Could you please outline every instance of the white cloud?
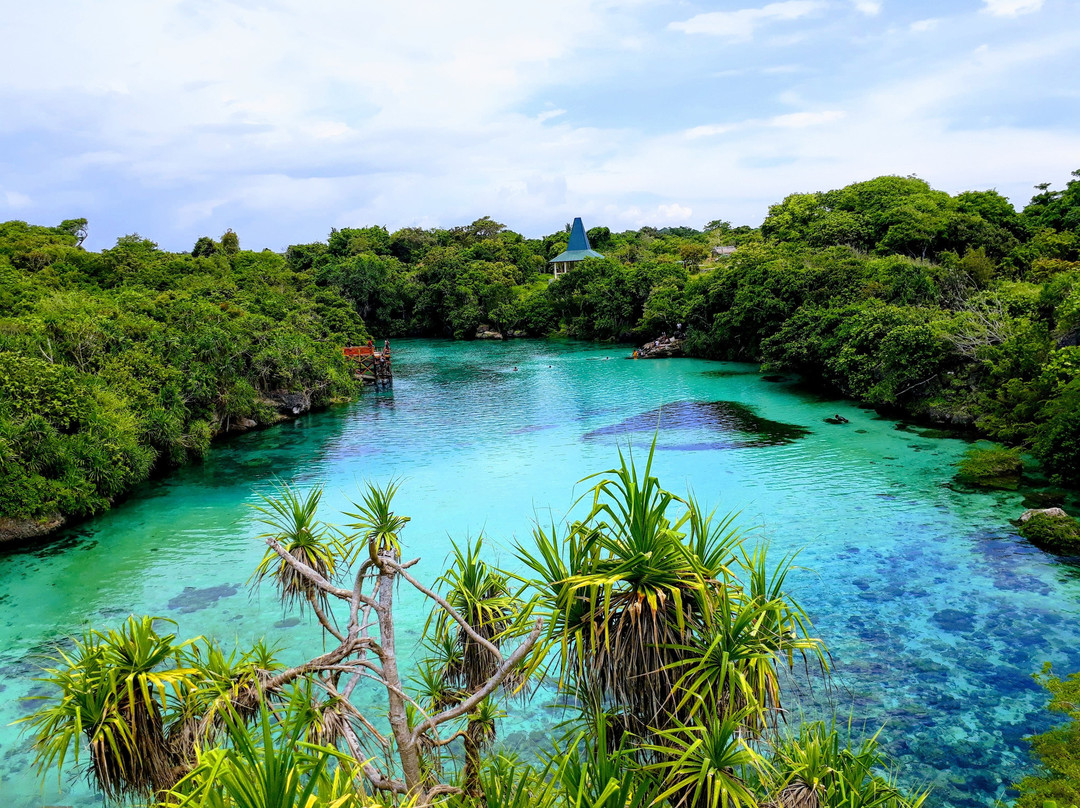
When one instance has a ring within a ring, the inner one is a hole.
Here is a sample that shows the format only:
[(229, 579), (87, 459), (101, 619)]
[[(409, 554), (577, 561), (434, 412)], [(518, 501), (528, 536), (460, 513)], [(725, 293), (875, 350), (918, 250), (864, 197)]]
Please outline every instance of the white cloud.
[(688, 139), (698, 139), (706, 137), (711, 137), (728, 133), (740, 128), (740, 124), (718, 124), (716, 125), (703, 125), (690, 128), (683, 135)]
[(669, 23), (668, 28), (690, 34), (704, 34), (721, 37), (737, 41), (744, 41), (752, 38), (757, 27), (767, 22), (795, 20), (806, 16), (825, 7), (826, 3), (815, 0), (786, 0), (786, 2), (771, 3), (761, 8), (753, 8), (727, 12), (710, 12), (697, 15), (685, 21)]
[(984, 11), (995, 16), (1016, 16), (1039, 11), (1042, 7), (1045, 0), (982, 0), (985, 6)]
[(693, 214), (692, 208), (676, 203), (670, 204), (662, 204), (658, 206), (657, 211), (659, 218), (659, 223), (684, 223), (689, 222)]
[[(711, 37), (677, 37), (678, 58), (671, 58), (672, 36), (654, 31), (658, 3), (639, 10), (634, 0), (463, 0), (457, 5), (425, 0), (370, 5), (347, 0), (178, 0), (172, 3), (56, 1), (15, 4), (4, 23), (12, 33), (0, 55), (0, 129), (7, 158), (0, 167), (0, 210), (19, 204), (47, 223), (80, 216), (90, 217), (94, 249), (136, 229), (168, 247), (189, 249), (197, 236), (236, 228), (245, 247), (275, 247), (324, 238), (331, 225), (448, 226), (489, 214), (530, 236), (552, 231), (576, 215), (618, 229), (646, 224), (700, 224), (717, 217), (756, 225), (769, 204), (794, 191), (830, 188), (883, 173), (917, 173), (944, 188), (1015, 187), (1019, 203), (1034, 182), (1067, 177), (1080, 151), (1080, 123), (1063, 93), (1073, 92), (1066, 65), (1078, 34), (1051, 5), (1029, 23), (1044, 26), (1044, 34), (958, 26), (947, 51), (910, 36), (901, 60), (890, 48), (851, 47), (851, 31), (866, 27), (851, 1), (784, 2), (694, 17), (669, 28), (774, 44), (820, 10), (842, 10), (806, 44), (763, 56), (758, 49), (727, 48)], [(1033, 89), (1055, 99), (1054, 115), (1031, 115), (1012, 125), (999, 109), (1033, 107)], [(884, 3), (882, 29), (903, 30), (902, 3)], [(929, 30), (933, 19), (912, 24), (912, 30)]]
[(695, 140), (723, 135), (748, 129), (765, 127), (785, 129), (801, 129), (826, 124), (843, 119), (847, 114), (840, 110), (826, 110), (815, 112), (807, 111), (780, 115), (765, 119), (750, 119), (734, 123), (695, 126), (686, 130), (682, 135), (688, 140)]
[(911, 31), (916, 33), (930, 31), (937, 27), (940, 21), (938, 18), (929, 18), (912, 22), (909, 27)]
[(25, 194), (15, 191), (4, 191), (3, 197), (7, 207), (14, 209), (18, 209), (28, 207), (32, 202), (31, 198)]
[(874, 16), (880, 13), (882, 9), (882, 2), (879, 0), (852, 0), (852, 3), (856, 10), (868, 16)]
[(804, 112), (787, 114), (774, 117), (768, 121), (769, 126), (792, 129), (800, 129), (819, 125), (839, 120), (845, 117), (846, 113), (839, 110), (829, 110), (818, 112)]

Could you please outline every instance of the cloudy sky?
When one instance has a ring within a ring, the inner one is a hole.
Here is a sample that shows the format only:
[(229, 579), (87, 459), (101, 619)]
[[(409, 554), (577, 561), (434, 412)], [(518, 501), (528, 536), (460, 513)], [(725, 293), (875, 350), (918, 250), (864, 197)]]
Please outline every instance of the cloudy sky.
[(4, 0), (0, 70), (0, 217), (50, 225), (74, 216), (90, 219), (91, 248), (110, 246), (118, 236), (136, 231), (171, 249), (189, 249), (198, 236), (236, 229), (244, 247), (282, 249), (290, 243), (324, 239), (331, 226), (449, 226), (489, 215), (530, 236), (542, 236), (580, 214), (589, 226), (702, 225), (713, 219), (757, 225), (770, 205), (792, 192), (829, 189), (882, 174), (915, 174), (950, 192), (994, 187), (1022, 208), (1037, 181), (1062, 186), (1080, 165), (1080, 5), (1077, 0), (810, 0), (695, 2), (655, 0), (235, 0)]

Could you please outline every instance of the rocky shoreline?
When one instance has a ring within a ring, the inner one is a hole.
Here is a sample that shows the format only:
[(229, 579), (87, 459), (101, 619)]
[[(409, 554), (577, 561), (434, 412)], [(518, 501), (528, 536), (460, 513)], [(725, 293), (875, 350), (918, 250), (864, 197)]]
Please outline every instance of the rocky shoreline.
[(680, 357), (684, 356), (683, 339), (675, 337), (662, 336), (662, 337), (647, 343), (634, 351), (634, 358), (646, 359)]

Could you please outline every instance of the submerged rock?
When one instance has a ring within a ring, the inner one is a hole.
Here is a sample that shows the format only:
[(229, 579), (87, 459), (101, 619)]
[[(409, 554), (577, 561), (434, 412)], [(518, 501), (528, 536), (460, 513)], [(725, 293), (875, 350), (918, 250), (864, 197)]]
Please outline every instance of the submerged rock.
[(652, 434), (659, 428), (666, 437), (679, 430), (707, 429), (734, 438), (720, 442), (712, 441), (673, 444), (665, 442), (658, 444), (657, 448), (684, 450), (758, 447), (788, 444), (809, 435), (811, 431), (806, 427), (771, 420), (758, 415), (753, 408), (740, 402), (728, 401), (679, 401), (636, 415), (614, 424), (592, 430), (583, 436), (585, 441), (606, 440), (611, 436), (620, 436), (636, 433)]
[(239, 586), (235, 584), (226, 584), (204, 588), (185, 587), (182, 593), (172, 598), (167, 605), (170, 610), (184, 614), (190, 614), (214, 606), (220, 599), (233, 596), (239, 591)]

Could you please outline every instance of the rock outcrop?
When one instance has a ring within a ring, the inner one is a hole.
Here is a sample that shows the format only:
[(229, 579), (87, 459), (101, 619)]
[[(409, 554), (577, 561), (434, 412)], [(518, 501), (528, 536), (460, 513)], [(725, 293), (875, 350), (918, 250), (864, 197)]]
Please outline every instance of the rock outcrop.
[(1068, 518), (1068, 514), (1062, 509), (1058, 507), (1053, 507), (1044, 509), (1030, 509), (1024, 512), (1020, 517), (1019, 522), (1024, 523), (1029, 522), (1035, 515), (1040, 514), (1054, 518)]
[(6, 517), (0, 517), (0, 544), (10, 542), (18, 542), (41, 537), (53, 532), (63, 526), (67, 519), (59, 513), (36, 519), (21, 519)]
[(282, 415), (288, 417), (295, 417), (308, 412), (311, 408), (311, 397), (306, 393), (280, 390), (267, 393), (267, 401)]
[(636, 354), (637, 358), (658, 358), (679, 357), (683, 356), (683, 340), (672, 337), (666, 337), (647, 343), (636, 350)]
[(503, 334), (486, 324), (481, 324), (477, 329), (475, 336), (476, 339), (491, 340), (504, 340)]

